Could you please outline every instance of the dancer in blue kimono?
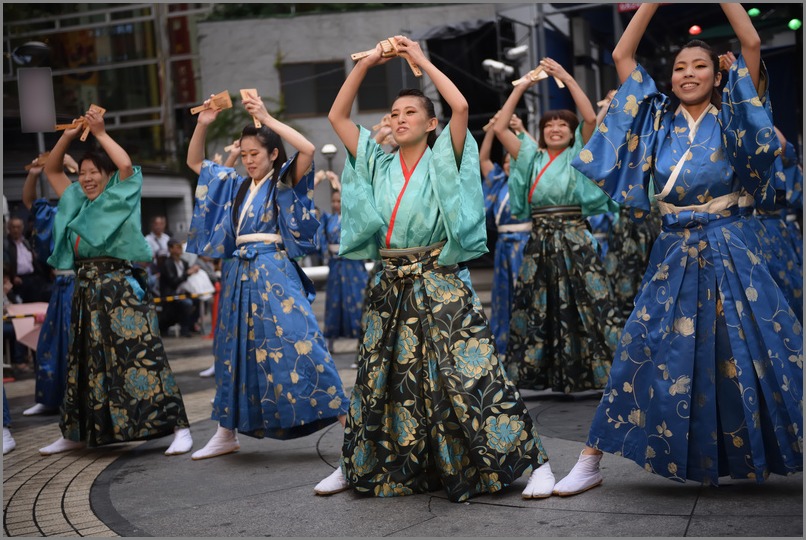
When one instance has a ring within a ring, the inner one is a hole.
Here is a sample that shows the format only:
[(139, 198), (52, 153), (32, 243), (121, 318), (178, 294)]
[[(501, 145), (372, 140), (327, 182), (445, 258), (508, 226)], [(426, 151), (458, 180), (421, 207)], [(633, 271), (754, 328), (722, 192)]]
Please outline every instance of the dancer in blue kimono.
[[(67, 358), (69, 350), (70, 327), (72, 298), (75, 284), (75, 273), (73, 269), (63, 270), (56, 269), (54, 284), (38, 340), (36, 352), (36, 362), (35, 405), (23, 411), (22, 415), (27, 416), (57, 412), (62, 402), (66, 385), (67, 367)], [(50, 205), (46, 198), (37, 198), (37, 184), (45, 165), (34, 164), (29, 171), (23, 186), (23, 204), (34, 214), (34, 223), (33, 246), (40, 260), (46, 261), (53, 250), (53, 223), (58, 207)], [(74, 171), (78, 171), (78, 165), (72, 157), (65, 153), (64, 160), (65, 167)]]
[[(263, 125), (258, 128), (251, 124), (243, 129), (240, 140), (240, 156), (247, 174), (244, 178), (233, 169), (205, 159), (205, 140), (208, 127), (221, 110), (211, 108), (200, 113), (189, 146), (187, 164), (199, 177), (187, 251), (216, 258), (233, 259), (222, 267), (222, 288), (214, 342), (216, 391), (211, 418), (219, 423), (217, 431), (204, 448), (192, 454), (194, 461), (239, 451), (238, 433), (258, 438), (288, 439), (305, 436), (344, 418), (348, 407), (342, 384), (310, 305), (315, 295), (313, 285), (293, 259), (318, 249), (313, 241), (320, 223), (313, 217), (313, 156), (316, 148), (297, 131), (270, 116), (259, 96), (243, 99), (244, 108)], [(283, 142), (288, 143), (299, 152), (287, 160)]]
[(11, 426), (11, 420), (9, 406), (5, 390), (3, 388), (3, 456), (16, 448), (16, 443), (10, 430)]
[(757, 208), (772, 208), (775, 188), (767, 179), (779, 147), (769, 114), (764, 110), (767, 77), (761, 62), (759, 38), (742, 5), (722, 3), (722, 7), (741, 44), (742, 54), (730, 69), (721, 100), (717, 90), (721, 77), (717, 55), (701, 40), (684, 45), (672, 62), (671, 89), (681, 105), (675, 106), (633, 56), (658, 4), (641, 4), (612, 54), (621, 83), (604, 122), (572, 164), (625, 206), (649, 212), (648, 183), (654, 181), (664, 229), (653, 246), (643, 286), (624, 329), (611, 369), (609, 381), (590, 427), (587, 444), (571, 472), (554, 489), (561, 497), (582, 492), (603, 483), (599, 463), (603, 451), (631, 459), (648, 471), (679, 482), (690, 480), (716, 485), (722, 475), (763, 481), (770, 473), (787, 474), (802, 470), (802, 328), (762, 259), (756, 240), (738, 203), (742, 190), (752, 195)]
[(788, 236), (796, 255), (798, 264), (802, 269), (803, 261), (802, 257), (803, 241), (802, 230), (803, 198), (802, 194), (803, 184), (802, 168), (794, 145), (785, 138), (783, 134), (776, 128), (783, 151), (780, 157), (787, 200), (785, 221), (789, 232)]
[(391, 125), (398, 152), (386, 153), (365, 128), (356, 125), (350, 117), (360, 86), (369, 68), (386, 62), (380, 44), (350, 72), (334, 102), (328, 118), (349, 153), (343, 174), (341, 256), (357, 259), (383, 259), (383, 270), (376, 275), (367, 299), (366, 330), (358, 355), (358, 369), (350, 403), (340, 466), (313, 489), (324, 496), (350, 488), (379, 497), (400, 496), (444, 489), (450, 501), (463, 501), (477, 494), (497, 492), (531, 471), (523, 498), (549, 497), (554, 481), (541, 441), (516, 387), (505, 377), (483, 309), (470, 283), (469, 272), (457, 264), (486, 253), (486, 230), (477, 145), (467, 130), (468, 103), (453, 83), (427, 59), (417, 43), (404, 36), (396, 36), (399, 55), (416, 64), (431, 80), (451, 109), (451, 119), (438, 138), (434, 103), (419, 90), (403, 89), (391, 107)]
[(347, 259), (339, 255), (341, 228), (341, 191), (333, 191), (331, 195), (331, 213), (323, 213), (321, 223), (324, 239), (323, 252), (326, 251), (329, 271), (326, 288), (325, 323), (324, 336), (328, 341), (329, 351), (333, 352), (333, 343), (336, 338), (359, 338), (362, 334), (361, 319), (365, 288), (369, 277), (363, 260)]
[(545, 58), (539, 63), (546, 73), (561, 80), (568, 89), (582, 118), (582, 123), (571, 110), (547, 111), (539, 122), (539, 139), (537, 143), (525, 135), (517, 136), (509, 130), (507, 120), (528, 88), (537, 83), (527, 78), (514, 88), (501, 110), (494, 126), (495, 133), (512, 159), (509, 189), (512, 214), (523, 219), (531, 216), (532, 228), (514, 293), (506, 367), (508, 375), (519, 388), (548, 389), (565, 393), (604, 388), (623, 319), (616, 307), (612, 289), (596, 250), (595, 241), (584, 220), (587, 216), (618, 211), (618, 206), (588, 178), (570, 167), (570, 162), (594, 131), (596, 116), (592, 104), (573, 77), (553, 59)]
[[(523, 259), (523, 252), (530, 235), (531, 219), (516, 219), (511, 212), (508, 177), (510, 173), (510, 155), (505, 153), (503, 160), (503, 167), (492, 161), (490, 155), (495, 135), (492, 125), (497, 118), (496, 114), (483, 129), (485, 133), (479, 148), (479, 158), (483, 182), (482, 187), (488, 226), (495, 227), (498, 233), (494, 255), (494, 272), (492, 285), (490, 326), (494, 336), (498, 354), (502, 357), (506, 355), (512, 304), (513, 304), (515, 285)], [(510, 120), (510, 129), (515, 133), (525, 133), (522, 122), (514, 113)]]

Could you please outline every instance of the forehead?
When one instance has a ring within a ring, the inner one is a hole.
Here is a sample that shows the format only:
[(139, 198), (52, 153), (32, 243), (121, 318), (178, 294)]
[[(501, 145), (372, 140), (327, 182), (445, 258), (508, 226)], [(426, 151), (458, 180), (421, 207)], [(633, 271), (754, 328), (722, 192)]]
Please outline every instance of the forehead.
[(675, 58), (675, 63), (686, 62), (691, 62), (701, 60), (711, 62), (711, 55), (704, 49), (700, 47), (689, 47), (681, 50)]
[(241, 139), (240, 146), (242, 153), (243, 151), (260, 150), (265, 148), (260, 142), (255, 136), (246, 136)]
[(411, 107), (419, 109), (422, 108), (422, 102), (421, 98), (414, 96), (403, 96), (396, 99), (392, 106), (392, 111), (396, 110), (400, 110)]

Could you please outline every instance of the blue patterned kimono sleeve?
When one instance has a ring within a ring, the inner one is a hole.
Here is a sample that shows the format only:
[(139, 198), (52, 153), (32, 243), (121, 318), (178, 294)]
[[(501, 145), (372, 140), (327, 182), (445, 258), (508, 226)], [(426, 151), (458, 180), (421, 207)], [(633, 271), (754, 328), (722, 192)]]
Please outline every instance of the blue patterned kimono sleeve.
[(507, 177), (502, 167), (498, 164), (494, 162), (493, 168), (484, 178), (482, 184), (482, 191), (484, 198), (486, 217), (488, 226), (495, 227), (495, 216), (499, 201), (498, 197), (502, 187), (507, 180)]
[(722, 93), (722, 105), (718, 117), (722, 128), (723, 140), (727, 156), (742, 187), (753, 196), (757, 208), (772, 210), (775, 206), (774, 160), (781, 152), (780, 143), (774, 131), (771, 114), (771, 106), (768, 93), (766, 68), (761, 63), (760, 83), (761, 97), (755, 88), (743, 57), (739, 55), (728, 71), (727, 81)]
[(533, 173), (535, 160), (539, 149), (534, 140), (522, 133), (517, 136), (521, 142), (517, 157), (511, 156), (510, 165), (509, 191), (510, 195), (510, 211), (512, 215), (521, 220), (530, 219), (530, 204), (528, 200), (528, 193), (535, 176)]
[(195, 203), (189, 231), (186, 251), (215, 258), (229, 258), (236, 248), (232, 216), (232, 205), (238, 188), (245, 179), (239, 176), (234, 168), (223, 166), (209, 160), (203, 160), (195, 196)]
[(339, 255), (346, 258), (359, 260), (368, 259), (378, 260), (380, 258), (376, 234), (385, 223), (377, 208), (372, 184), (376, 173), (383, 169), (378, 165), (389, 158), (380, 146), (372, 139), (371, 134), (366, 128), (359, 126), (359, 137), (356, 157), (352, 157), (348, 151), (341, 180), (342, 184), (342, 223), (340, 251)]
[(289, 175), (298, 154), (294, 154), (281, 168), (277, 188), (278, 225), (288, 256), (293, 259), (317, 251), (319, 247), (317, 234), (320, 224), (313, 213), (314, 163), (295, 186)]
[(607, 114), (579, 155), (571, 163), (573, 167), (592, 180), (619, 204), (646, 212), (650, 212), (650, 202), (647, 193), (661, 121), (669, 99), (658, 90), (654, 81), (640, 64), (619, 87), (611, 103)]
[(53, 227), (54, 221), (57, 211), (57, 207), (50, 205), (46, 199), (42, 198), (38, 198), (33, 203), (31, 209), (34, 216), (34, 227), (32, 243), (37, 256), (40, 261), (46, 261), (52, 252), (53, 246)]
[(485, 210), (477, 142), (467, 130), (458, 169), (450, 131), (450, 122), (443, 129), (432, 149), (432, 155), (429, 164), (429, 175), (448, 239), (438, 258), (438, 263), (445, 266), (474, 259), (488, 252), (485, 222)]
[(787, 205), (791, 208), (802, 210), (802, 188), (803, 178), (802, 171), (798, 164), (798, 160), (795, 148), (792, 143), (787, 142), (782, 157), (783, 170), (785, 177), (786, 195)]

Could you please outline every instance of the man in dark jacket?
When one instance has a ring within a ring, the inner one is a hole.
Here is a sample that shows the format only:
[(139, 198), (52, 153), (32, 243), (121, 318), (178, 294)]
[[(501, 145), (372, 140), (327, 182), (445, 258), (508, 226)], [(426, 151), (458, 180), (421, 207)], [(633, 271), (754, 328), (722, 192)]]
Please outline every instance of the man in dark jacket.
[[(168, 241), (169, 256), (162, 263), (160, 267), (160, 293), (162, 298), (182, 294), (179, 290), (182, 284), (187, 280), (189, 276), (199, 271), (199, 267), (195, 265), (190, 266), (181, 258), (183, 250), (182, 245), (179, 241), (172, 239)], [(165, 333), (170, 326), (179, 323), (181, 328), (180, 335), (184, 337), (191, 337), (191, 329), (194, 323), (195, 303), (193, 299), (185, 299), (167, 302), (163, 300), (160, 316), (160, 333)]]

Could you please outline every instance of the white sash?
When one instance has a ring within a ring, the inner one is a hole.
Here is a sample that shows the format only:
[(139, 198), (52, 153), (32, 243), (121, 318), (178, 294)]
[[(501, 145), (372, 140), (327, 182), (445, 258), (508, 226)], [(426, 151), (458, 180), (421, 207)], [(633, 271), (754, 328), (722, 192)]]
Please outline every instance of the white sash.
[(250, 233), (252, 234), (238, 235), (236, 238), (236, 245), (239, 246), (246, 243), (258, 242), (267, 243), (272, 243), (281, 244), (283, 241), (281, 235), (272, 233)]
[(498, 226), (497, 230), (499, 233), (514, 232), (527, 232), (531, 231), (532, 227), (531, 221), (526, 223), (504, 225)]

